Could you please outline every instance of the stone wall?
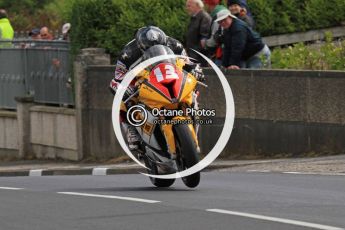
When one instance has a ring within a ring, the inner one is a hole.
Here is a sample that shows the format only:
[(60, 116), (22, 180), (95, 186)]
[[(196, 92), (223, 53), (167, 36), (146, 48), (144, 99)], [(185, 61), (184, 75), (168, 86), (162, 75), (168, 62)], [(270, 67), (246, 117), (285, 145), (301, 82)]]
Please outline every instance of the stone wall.
[(23, 158), (32, 157), (43, 159), (58, 159), (79, 160), (77, 148), (76, 118), (75, 113), (75, 109), (71, 109), (45, 106), (36, 106), (29, 101), (19, 99), (17, 103), (17, 112), (13, 111), (0, 111), (0, 156)]
[(18, 124), (17, 119), (16, 112), (8, 111), (0, 111), (0, 156), (18, 156)]
[(76, 121), (75, 110), (63, 108), (42, 106), (33, 106), (30, 110), (31, 129), (30, 134), (30, 141), (32, 148), (32, 153), (39, 158), (46, 158), (55, 159), (57, 158), (73, 160), (78, 160), (76, 130)]
[[(233, 70), (224, 72), (231, 87), (235, 103), (235, 121), (231, 137), (222, 154), (223, 157), (245, 157), (249, 155), (268, 156), (290, 155), (299, 156), (306, 153), (329, 154), (345, 153), (345, 72), (335, 71), (297, 71), (275, 70)], [(74, 70), (76, 94), (76, 109), (71, 109), (34, 105), (32, 98), (17, 98), (17, 112), (5, 111), (0, 112), (0, 155), (8, 154), (22, 157), (33, 155), (42, 158), (61, 158), (73, 160), (80, 160), (89, 157), (116, 157), (124, 154), (115, 137), (112, 125), (111, 114), (113, 96), (108, 89), (109, 81), (113, 78), (114, 66), (109, 65), (110, 61), (109, 56), (101, 49), (85, 49), (76, 59)], [(224, 127), (225, 101), (225, 95), (218, 78), (212, 70), (205, 70), (207, 88), (200, 88), (200, 108), (216, 109), (216, 114), (211, 125), (202, 126), (199, 136), (202, 152), (206, 154), (212, 149), (223, 129), (230, 132), (230, 127)]]
[[(225, 74), (230, 84), (234, 97), (236, 118), (232, 135), (222, 155), (223, 157), (247, 155), (263, 155), (272, 156), (282, 154), (288, 154), (296, 156), (309, 152), (322, 153), (345, 153), (345, 142), (343, 138), (345, 134), (345, 78), (345, 73), (336, 71), (305, 71), (265, 70), (239, 70), (235, 71), (226, 71)], [(111, 125), (111, 109), (113, 97), (106, 88), (113, 74), (114, 66), (90, 66), (87, 71), (90, 78), (87, 86), (89, 94), (88, 108), (89, 114), (93, 113), (89, 128), (94, 135), (89, 139), (92, 144), (92, 153), (98, 155), (118, 154), (122, 152), (114, 138), (113, 129)], [(200, 141), (203, 152), (207, 153), (213, 148), (223, 128), (225, 109), (225, 96), (217, 76), (210, 70), (206, 70), (208, 89), (200, 89), (200, 105), (204, 108), (216, 109), (217, 115), (212, 125), (202, 126), (200, 133)], [(99, 144), (103, 141), (104, 145)]]
[[(230, 84), (234, 97), (236, 118), (232, 135), (222, 156), (255, 155), (275, 156), (280, 154), (298, 156), (305, 153), (330, 154), (345, 153), (345, 100), (345, 73), (338, 71), (312, 71), (260, 70), (240, 70), (225, 72)], [(207, 106), (213, 106), (216, 110), (221, 112), (220, 117), (224, 114), (224, 98), (219, 91), (213, 92), (221, 87), (213, 71), (207, 71), (209, 87), (205, 93), (207, 97), (201, 97), (201, 101)], [(208, 150), (217, 140), (217, 136), (223, 127), (219, 125), (203, 127), (202, 133), (207, 136), (204, 148)], [(218, 95), (213, 98), (213, 94)]]

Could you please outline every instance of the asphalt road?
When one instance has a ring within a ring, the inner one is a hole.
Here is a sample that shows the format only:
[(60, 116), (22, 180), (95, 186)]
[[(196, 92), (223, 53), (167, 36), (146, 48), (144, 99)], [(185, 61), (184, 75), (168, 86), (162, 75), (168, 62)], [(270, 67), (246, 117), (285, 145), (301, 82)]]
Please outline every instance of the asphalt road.
[(187, 189), (179, 179), (171, 189), (159, 189), (151, 186), (149, 179), (141, 175), (85, 176), (13, 177), (0, 177), (0, 230), (23, 229), (27, 230), (54, 229), (108, 229), (125, 230), (148, 229), (153, 230), (186, 229), (190, 230), (217, 229), (245, 230), (256, 229), (271, 230), (304, 229), (318, 229), (337, 230), (345, 228), (345, 176), (296, 175), (292, 174), (266, 173), (254, 173), (204, 172), (202, 176), (201, 184), (195, 189)]

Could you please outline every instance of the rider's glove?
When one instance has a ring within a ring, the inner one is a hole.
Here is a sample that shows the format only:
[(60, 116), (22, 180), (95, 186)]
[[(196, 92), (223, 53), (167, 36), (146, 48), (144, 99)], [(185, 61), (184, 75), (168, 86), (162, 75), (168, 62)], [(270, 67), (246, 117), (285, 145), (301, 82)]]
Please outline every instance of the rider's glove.
[(195, 76), (197, 80), (201, 82), (205, 81), (205, 76), (201, 68), (200, 69), (200, 65), (196, 65), (195, 67), (190, 73)]
[(204, 81), (205, 79), (205, 77), (201, 68), (200, 69), (200, 65), (195, 63), (186, 63), (183, 68), (183, 70), (187, 71), (188, 72), (194, 76), (195, 76), (198, 81)]

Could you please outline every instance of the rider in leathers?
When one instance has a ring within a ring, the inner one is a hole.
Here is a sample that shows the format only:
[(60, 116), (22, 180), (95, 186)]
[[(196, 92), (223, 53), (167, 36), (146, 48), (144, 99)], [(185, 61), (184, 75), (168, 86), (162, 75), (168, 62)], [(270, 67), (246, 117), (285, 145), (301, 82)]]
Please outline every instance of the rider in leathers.
[[(127, 72), (133, 68), (141, 62), (141, 58), (145, 50), (155, 45), (164, 45), (168, 47), (177, 55), (181, 55), (186, 56), (186, 53), (184, 49), (182, 44), (177, 40), (173, 38), (166, 36), (164, 32), (157, 27), (151, 26), (146, 26), (148, 27), (143, 27), (138, 30), (135, 36), (135, 39), (129, 42), (123, 49), (117, 61), (115, 69), (115, 74), (114, 78), (110, 81), (110, 88), (113, 94), (115, 94), (121, 82), (125, 77)], [(127, 138), (129, 149), (132, 150), (138, 149), (138, 145), (141, 139), (139, 135), (134, 127), (128, 124), (122, 116), (121, 124), (127, 134)], [(203, 79), (203, 75), (201, 70), (196, 64), (189, 62), (191, 63), (186, 64), (184, 68), (186, 71), (191, 72), (199, 79)], [(127, 89), (125, 95), (127, 97), (134, 93), (133, 86), (130, 85)]]

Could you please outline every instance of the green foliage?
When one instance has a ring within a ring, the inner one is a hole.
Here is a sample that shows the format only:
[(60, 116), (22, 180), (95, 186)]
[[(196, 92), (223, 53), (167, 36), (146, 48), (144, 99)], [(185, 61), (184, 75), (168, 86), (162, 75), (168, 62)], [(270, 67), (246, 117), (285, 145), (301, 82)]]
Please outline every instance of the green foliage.
[(274, 4), (275, 0), (254, 0), (256, 1), (251, 0), (253, 1), (248, 1), (248, 5), (254, 16), (255, 21), (256, 25), (256, 30), (263, 34), (267, 33), (270, 29), (274, 28), (274, 19), (275, 17), (273, 9)]
[(318, 47), (312, 46), (307, 46), (301, 43), (291, 46), (286, 49), (282, 49), (278, 48), (273, 50), (271, 59), (272, 61), (272, 68), (277, 69), (298, 69), (321, 70), (345, 70), (345, 41), (339, 42), (332, 42), (333, 38), (331, 33), (326, 33), (325, 36), (326, 41)]
[(60, 26), (65, 23), (70, 21), (73, 4), (74, 4), (75, 0), (57, 0), (53, 1), (49, 1), (49, 3), (45, 5), (43, 10), (48, 16), (49, 14), (51, 21), (55, 24), (50, 26), (52, 27), (56, 27), (56, 25)]
[(254, 16), (255, 22), (256, 20), (257, 29), (263, 36), (267, 36), (277, 34), (282, 34), (292, 32), (299, 32), (314, 29), (329, 27), (340, 24), (345, 21), (345, 0), (248, 0), (248, 4)]
[(154, 25), (163, 29), (168, 35), (183, 41), (183, 35), (185, 31), (188, 17), (184, 10), (184, 0), (168, 0), (164, 1), (156, 0), (101, 0), (77, 0), (73, 6), (71, 20), (73, 28), (71, 36), (73, 43), (74, 53), (81, 48), (93, 46), (102, 47), (106, 49), (114, 58), (117, 55), (125, 44), (132, 40), (137, 29), (143, 26), (150, 25)]
[[(184, 36), (190, 18), (185, 11), (185, 0), (65, 0), (22, 0), (18, 1), (10, 0), (0, 0), (0, 8), (7, 9), (12, 24), (15, 30), (30, 30), (37, 27), (47, 26), (53, 30), (60, 30), (63, 23), (72, 22), (71, 36), (74, 53), (81, 48), (94, 46), (105, 48), (115, 58), (123, 46), (132, 39), (137, 29), (145, 25), (155, 25), (161, 27), (167, 34), (183, 42)], [(256, 22), (256, 30), (264, 36), (322, 28), (338, 25), (345, 21), (345, 0), (247, 0)], [(316, 68), (331, 68), (333, 64), (328, 64), (322, 67), (320, 63), (314, 60), (325, 58), (314, 50), (310, 50), (301, 44), (287, 50), (275, 51), (275, 58), (283, 55), (286, 60), (280, 58), (279, 65), (283, 68), (298, 68), (299, 64), (303, 61), (303, 66), (320, 66)], [(329, 42), (325, 49), (324, 55), (328, 57), (331, 52), (335, 55), (334, 64), (336, 69), (342, 68), (344, 49), (339, 50), (341, 46), (333, 47)], [(294, 61), (293, 55), (308, 57), (307, 60)], [(338, 56), (342, 52), (342, 56)]]
[(18, 1), (8, 0), (0, 0), (0, 8), (9, 9), (11, 10), (9, 11), (20, 13), (18, 12), (23, 11), (31, 13), (35, 13), (36, 11), (37, 10), (43, 8), (43, 6), (49, 2), (51, 1), (49, 0), (22, 0)]
[(16, 31), (28, 31), (34, 28), (39, 28), (43, 26), (47, 26), (53, 30), (60, 30), (63, 23), (67, 22), (71, 14), (71, 10), (74, 0), (20, 0), (20, 2), (11, 0), (0, 0), (0, 8), (3, 8), (7, 10), (12, 25)]
[[(264, 36), (302, 31), (333, 26), (345, 21), (345, 0), (247, 0), (254, 17), (257, 26), (256, 30)], [(188, 21), (184, 8), (185, 0), (166, 0), (162, 1), (156, 0), (113, 0), (111, 10), (118, 10), (120, 14), (116, 19), (120, 19), (121, 23), (129, 25), (129, 30), (133, 33), (133, 27), (136, 28), (148, 23), (155, 23), (163, 26), (168, 29), (167, 34), (176, 34), (178, 39), (182, 40)], [(12, 23), (15, 30), (30, 30), (36, 27), (40, 27), (45, 25), (54, 30), (61, 29), (61, 25), (72, 18), (72, 12), (74, 3), (85, 5), (89, 1), (69, 0), (22, 0), (18, 1), (10, 0), (0, 0), (0, 8), (7, 9)], [(95, 10), (99, 8), (98, 6), (103, 4), (104, 0), (88, 0), (93, 1), (96, 6)], [(127, 36), (121, 38), (120, 44), (128, 37)], [(90, 12), (79, 12), (82, 14)], [(175, 28), (173, 28), (172, 24), (175, 24)]]

